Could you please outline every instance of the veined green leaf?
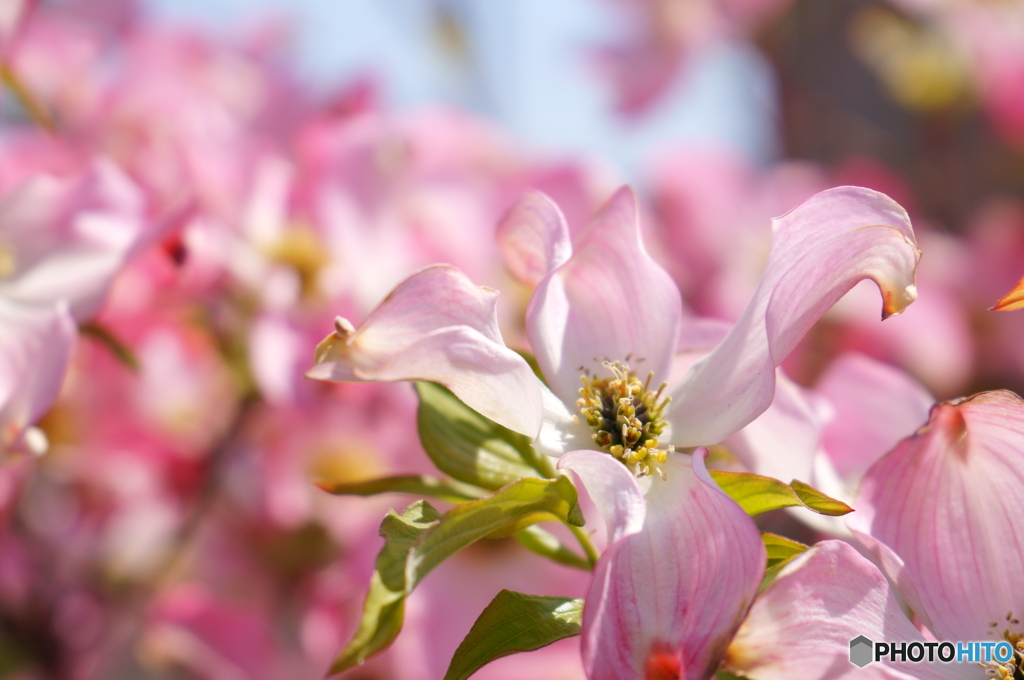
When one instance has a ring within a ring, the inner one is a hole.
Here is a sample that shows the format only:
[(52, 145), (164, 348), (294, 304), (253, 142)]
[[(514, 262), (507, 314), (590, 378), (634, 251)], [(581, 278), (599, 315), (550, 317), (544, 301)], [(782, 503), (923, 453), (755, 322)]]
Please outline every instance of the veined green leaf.
[(776, 479), (751, 473), (710, 470), (709, 473), (722, 490), (740, 505), (751, 516), (772, 510), (788, 507), (801, 506), (819, 514), (839, 516), (852, 512), (852, 508), (797, 480), (788, 485)]
[(323, 490), (335, 495), (354, 495), (367, 496), (391, 492), (405, 493), (436, 498), (452, 503), (459, 503), (480, 498), (486, 491), (457, 481), (446, 480), (423, 475), (403, 475), (353, 482), (337, 482), (323, 481), (317, 482), (317, 486)]
[(405, 598), (430, 571), (447, 558), (481, 538), (495, 538), (519, 532), (538, 522), (550, 520), (581, 526), (584, 520), (577, 504), (577, 491), (565, 476), (552, 480), (522, 479), (501, 489), (489, 497), (457, 505), (443, 515), (423, 500), (410, 505), (400, 516), (392, 510), (381, 524), (380, 532), (386, 543), (378, 555), (359, 626), (354, 636), (334, 661), (330, 673), (338, 673), (354, 666), (390, 645), (400, 630), (403, 622)]
[[(497, 424), (469, 408), (444, 387), (433, 383), (419, 382), (415, 386), (420, 402), (417, 417), (420, 438), (426, 452), (438, 469), (455, 479), (490, 490), (495, 490), (524, 477), (536, 476), (538, 471), (533, 460), (541, 457), (533, 449), (529, 438)], [(544, 476), (553, 477), (548, 463), (549, 470), (541, 471)]]
[(760, 588), (762, 592), (772, 583), (782, 569), (797, 556), (807, 550), (809, 546), (784, 537), (762, 531), (762, 539), (765, 545), (767, 560), (765, 573)]
[(782, 536), (766, 532), (762, 532), (762, 539), (765, 546), (767, 559), (767, 566), (770, 568), (799, 554), (807, 550), (809, 546)]
[(790, 486), (776, 479), (750, 473), (710, 470), (709, 473), (722, 490), (740, 505), (748, 515), (752, 516), (775, 509), (801, 505), (801, 501)]
[(425, 532), (438, 523), (441, 515), (425, 501), (418, 501), (411, 505), (400, 515), (391, 510), (380, 526), (380, 533), (385, 539), (385, 545), (378, 555), (358, 628), (352, 639), (334, 660), (330, 673), (337, 673), (357, 665), (370, 656), (386, 648), (394, 639), (400, 630), (403, 622), (405, 597), (407, 592), (405, 573), (406, 558), (415, 541)]
[(516, 538), (528, 549), (537, 554), (564, 565), (591, 572), (592, 567), (586, 558), (568, 548), (554, 535), (538, 526), (533, 525), (516, 533)]
[(568, 478), (563, 476), (553, 480), (522, 479), (501, 489), (490, 497), (457, 505), (444, 514), (436, 525), (422, 535), (409, 553), (406, 565), (406, 588), (411, 591), (433, 568), (455, 553), (482, 538), (496, 538), (512, 534), (540, 521), (558, 521), (582, 527), (583, 518), (577, 503), (577, 491)]
[(793, 480), (790, 485), (805, 506), (817, 513), (832, 516), (842, 516), (854, 511), (852, 507), (838, 500), (830, 497), (818, 490), (798, 480)]
[(580, 634), (583, 600), (577, 599), (529, 595), (503, 589), (483, 611), (455, 653), (443, 680), (465, 680), (483, 666), (496, 659), (516, 653), (535, 650), (562, 639)]

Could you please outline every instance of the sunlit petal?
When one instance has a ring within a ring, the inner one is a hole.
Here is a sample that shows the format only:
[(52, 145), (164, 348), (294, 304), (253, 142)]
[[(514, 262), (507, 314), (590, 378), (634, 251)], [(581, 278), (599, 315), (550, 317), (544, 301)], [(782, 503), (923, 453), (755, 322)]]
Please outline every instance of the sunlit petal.
[(531, 191), (524, 194), (512, 209), (507, 213), (498, 226), (497, 237), (506, 266), (515, 278), (527, 286), (536, 287), (549, 272), (562, 264), (570, 257), (572, 250), (567, 223), (559, 207), (546, 195), (537, 191)]
[(624, 537), (637, 533), (643, 528), (646, 512), (646, 504), (641, 490), (634, 475), (622, 463), (605, 452), (580, 450), (569, 452), (560, 458), (556, 467), (573, 471), (578, 476), (606, 522), (609, 546)]
[[(862, 669), (850, 664), (850, 641), (861, 635), (875, 641), (924, 641), (923, 637), (903, 612), (884, 575), (846, 542), (826, 541), (817, 544), (786, 567), (767, 591), (758, 598), (728, 650), (724, 664), (729, 671), (760, 680), (790, 680), (794, 678), (859, 678), (872, 679), (909, 677), (882, 663), (873, 663)], [(964, 664), (925, 663), (901, 664), (901, 668), (919, 678), (976, 677), (978, 668)], [(957, 676), (956, 669), (967, 675)]]
[[(927, 626), (941, 639), (982, 640), (1005, 631), (1019, 632), (1024, 602), (1024, 527), (1018, 515), (1024, 501), (1024, 401), (1010, 392), (998, 391), (935, 406), (928, 424), (869, 469), (855, 506), (858, 510), (848, 521), (850, 528), (869, 536), (898, 555), (903, 564), (891, 558), (882, 564)], [(878, 545), (868, 544), (875, 554), (885, 557)]]
[(664, 467), (668, 479), (653, 478), (646, 496), (647, 512), (642, 530), (613, 544), (602, 557), (584, 608), (582, 649), (584, 665), (591, 680), (646, 678), (652, 669), (671, 670), (686, 679), (707, 679), (751, 604), (763, 574), (764, 548), (754, 522), (730, 499), (720, 491), (704, 470), (703, 451), (691, 457), (675, 454)]
[(691, 446), (715, 443), (748, 424), (768, 407), (774, 394), (774, 370), (816, 320), (861, 279), (874, 279), (883, 294), (883, 317), (899, 313), (915, 298), (914, 275), (919, 256), (906, 212), (886, 196), (866, 189), (843, 187), (820, 193), (773, 222), (773, 242), (769, 262), (751, 302), (723, 342), (705, 359), (696, 365), (673, 393), (674, 404), (670, 416), (673, 426), (673, 440), (677, 445)]
[(553, 391), (568, 404), (576, 401), (581, 371), (604, 374), (601, 361), (626, 361), (638, 376), (653, 370), (656, 381), (666, 380), (675, 348), (682, 305), (677, 287), (665, 271), (653, 261), (644, 248), (639, 230), (637, 201), (631, 190), (623, 188), (614, 195), (581, 236), (571, 257), (542, 281), (533, 295), (527, 317), (527, 331), (539, 364)]
[(539, 433), (534, 440), (533, 445), (540, 453), (553, 457), (557, 457), (568, 451), (580, 449), (596, 448), (593, 439), (593, 430), (583, 422), (579, 421), (564, 403), (545, 386), (541, 384), (544, 411), (543, 422)]
[(311, 378), (336, 381), (378, 381), (421, 380), (437, 382), (446, 386), (468, 405), (496, 422), (532, 437), (539, 432), (543, 415), (541, 385), (524, 359), (503, 345), (495, 310), (496, 291), (473, 285), (457, 268), (439, 265), (423, 269), (402, 282), (367, 318), (358, 330), (344, 319), (337, 319), (335, 332), (317, 346), (314, 367), (306, 375)]

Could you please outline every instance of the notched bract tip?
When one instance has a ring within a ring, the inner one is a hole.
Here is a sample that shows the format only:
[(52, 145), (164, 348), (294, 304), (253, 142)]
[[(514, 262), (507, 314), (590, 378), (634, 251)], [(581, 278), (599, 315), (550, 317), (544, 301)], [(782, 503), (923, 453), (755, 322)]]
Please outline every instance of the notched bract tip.
[(917, 294), (916, 285), (912, 284), (903, 289), (902, 294), (896, 295), (897, 291), (882, 289), (883, 305), (882, 320), (897, 316), (903, 313), (908, 306), (917, 299)]
[(355, 333), (355, 328), (352, 323), (343, 317), (337, 316), (334, 321), (335, 334), (344, 339), (346, 339), (350, 336)]
[[(334, 319), (334, 331), (317, 345), (314, 354), (314, 363), (319, 364), (336, 360), (355, 334), (356, 328), (345, 318), (339, 316)], [(307, 372), (307, 377), (315, 377), (310, 376)]]

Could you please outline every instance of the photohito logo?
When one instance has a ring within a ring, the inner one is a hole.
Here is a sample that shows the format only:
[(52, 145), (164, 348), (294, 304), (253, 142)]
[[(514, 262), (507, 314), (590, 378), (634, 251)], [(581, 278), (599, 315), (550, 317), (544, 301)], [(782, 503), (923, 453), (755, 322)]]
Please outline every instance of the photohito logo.
[(1004, 663), (1013, 659), (1013, 647), (1008, 641), (964, 642), (874, 642), (865, 636), (861, 635), (850, 641), (850, 663), (862, 668), (873, 662), (885, 660), (912, 662), (935, 662)]

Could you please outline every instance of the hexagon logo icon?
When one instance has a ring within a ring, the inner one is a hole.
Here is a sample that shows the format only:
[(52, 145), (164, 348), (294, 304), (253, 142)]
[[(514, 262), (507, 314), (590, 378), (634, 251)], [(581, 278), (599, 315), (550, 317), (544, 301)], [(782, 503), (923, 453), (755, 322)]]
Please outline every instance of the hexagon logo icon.
[(862, 669), (873, 661), (873, 642), (865, 636), (861, 635), (850, 641), (850, 662)]

